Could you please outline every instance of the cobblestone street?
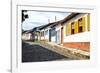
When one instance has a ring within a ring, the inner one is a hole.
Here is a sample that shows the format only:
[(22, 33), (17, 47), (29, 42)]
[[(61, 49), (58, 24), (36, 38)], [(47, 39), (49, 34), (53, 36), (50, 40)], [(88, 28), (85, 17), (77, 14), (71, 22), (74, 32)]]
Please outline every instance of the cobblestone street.
[(66, 60), (64, 59), (69, 60), (70, 60), (68, 57), (64, 56), (50, 50), (48, 50), (48, 49), (41, 46), (37, 44), (31, 44), (24, 42), (22, 42), (22, 62), (34, 62), (47, 61), (60, 60)]

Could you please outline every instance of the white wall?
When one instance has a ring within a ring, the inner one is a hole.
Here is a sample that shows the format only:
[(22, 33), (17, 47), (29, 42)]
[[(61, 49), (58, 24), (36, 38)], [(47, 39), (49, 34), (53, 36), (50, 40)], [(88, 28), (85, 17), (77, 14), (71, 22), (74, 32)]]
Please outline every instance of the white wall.
[(45, 29), (46, 32), (48, 29), (48, 33), (46, 34), (45, 35), (45, 40), (49, 40), (49, 28)]
[(57, 27), (56, 25), (56, 31), (59, 30), (61, 30), (61, 26), (60, 23)]
[[(59, 24), (60, 25), (56, 26), (57, 35), (56, 39), (57, 37), (57, 44), (60, 44), (61, 42), (61, 27), (63, 27)], [(59, 39), (58, 37), (59, 34)]]
[(56, 40), (56, 36), (52, 36), (51, 38), (51, 42), (54, 42), (55, 44)]
[(25, 40), (30, 40), (31, 38), (31, 34), (29, 33), (25, 33), (24, 35), (23, 33), (22, 39)]
[(41, 36), (41, 40), (44, 40), (44, 36)]
[(82, 32), (84, 33), (80, 33), (71, 35), (64, 37), (64, 42), (89, 42), (90, 40), (90, 32)]

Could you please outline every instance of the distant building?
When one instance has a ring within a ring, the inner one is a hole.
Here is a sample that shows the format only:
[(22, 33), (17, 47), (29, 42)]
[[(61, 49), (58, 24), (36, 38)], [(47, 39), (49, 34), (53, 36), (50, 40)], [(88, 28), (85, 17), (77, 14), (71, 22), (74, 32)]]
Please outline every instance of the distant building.
[(43, 41), (51, 41), (51, 30), (50, 32), (51, 28), (51, 27), (55, 22), (51, 23), (47, 23), (49, 24), (45, 25), (41, 28), (40, 29), (40, 40)]
[(25, 31), (22, 35), (22, 40), (31, 40), (32, 38), (32, 34), (31, 33), (26, 31), (26, 33)]

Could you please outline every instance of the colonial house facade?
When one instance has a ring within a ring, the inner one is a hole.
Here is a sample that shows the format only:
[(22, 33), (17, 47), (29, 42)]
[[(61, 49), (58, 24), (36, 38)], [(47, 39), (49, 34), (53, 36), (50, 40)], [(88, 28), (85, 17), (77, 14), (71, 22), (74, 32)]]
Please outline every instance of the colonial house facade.
[(61, 44), (61, 21), (57, 21), (59, 22), (54, 22), (56, 23), (52, 25), (51, 28), (51, 42), (54, 42), (58, 44)]
[(49, 23), (41, 28), (40, 29), (40, 40), (43, 41), (51, 41), (51, 27), (55, 22), (51, 23)]
[(33, 32), (32, 32), (34, 35), (34, 39), (37, 39), (39, 41), (45, 41), (54, 43), (65, 46), (65, 47), (69, 47), (79, 49), (84, 51), (88, 51), (89, 53), (90, 49), (90, 14), (88, 13), (72, 13), (63, 19), (62, 20), (50, 23), (48, 23), (48, 24), (41, 27), (37, 27), (38, 31), (36, 30)]
[(61, 38), (65, 39), (63, 41), (63, 45), (69, 47), (80, 49), (86, 51), (90, 51), (90, 14), (86, 13), (80, 13), (78, 14), (72, 14), (67, 21), (64, 21), (64, 25), (63, 26), (64, 28), (63, 33), (63, 37)]
[(90, 49), (90, 14), (88, 13), (73, 13), (71, 14), (62, 20), (55, 22), (51, 25), (46, 27), (41, 30), (42, 34), (41, 35), (41, 40), (47, 41), (59, 44), (64, 46), (78, 49), (86, 51), (89, 51)]
[(32, 38), (32, 34), (29, 32), (24, 32), (22, 35), (22, 40), (31, 40)]

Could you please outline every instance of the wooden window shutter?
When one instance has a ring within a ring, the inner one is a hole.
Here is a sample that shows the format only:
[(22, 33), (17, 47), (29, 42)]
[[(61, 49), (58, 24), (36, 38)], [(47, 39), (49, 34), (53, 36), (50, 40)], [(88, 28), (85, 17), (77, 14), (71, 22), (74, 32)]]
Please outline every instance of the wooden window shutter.
[(88, 26), (88, 31), (90, 31), (90, 15), (89, 13), (87, 19), (88, 17), (87, 21), (88, 25), (87, 28)]
[(69, 23), (69, 27), (68, 28), (69, 30), (68, 31), (70, 36), (72, 30), (71, 25), (71, 23)]
[(66, 25), (66, 35), (70, 35), (71, 33), (71, 24), (69, 23), (67, 24)]
[(82, 28), (84, 29), (82, 29), (84, 33), (86, 30), (86, 19), (83, 15), (82, 20)]
[(71, 24), (67, 23), (69, 24), (66, 24), (66, 35), (70, 35), (71, 33)]
[(77, 33), (78, 33), (78, 21), (75, 21), (74, 24), (74, 32)]
[(65, 32), (67, 36), (68, 32), (68, 27), (66, 23), (66, 32)]

